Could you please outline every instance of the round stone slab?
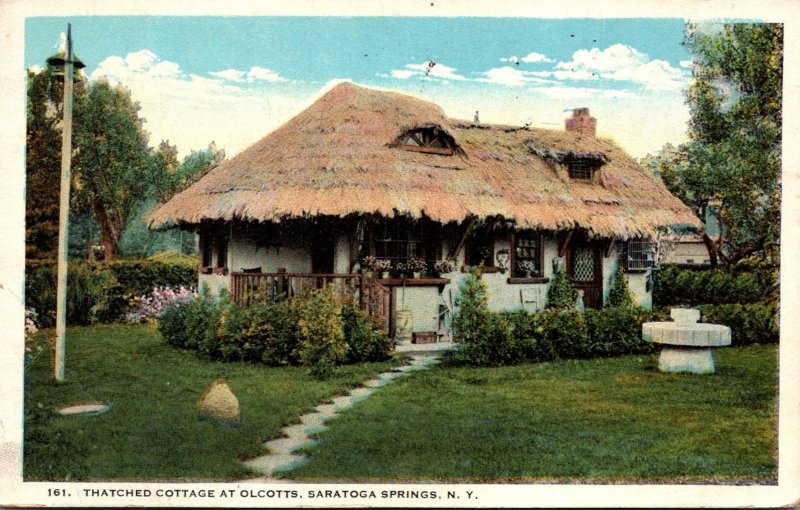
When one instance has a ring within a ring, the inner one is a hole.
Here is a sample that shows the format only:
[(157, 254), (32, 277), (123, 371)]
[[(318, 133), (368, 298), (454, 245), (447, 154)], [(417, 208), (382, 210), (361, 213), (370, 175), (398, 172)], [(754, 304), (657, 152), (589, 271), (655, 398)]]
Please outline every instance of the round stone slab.
[(84, 403), (68, 404), (56, 409), (56, 412), (61, 415), (68, 416), (87, 416), (98, 415), (106, 412), (110, 409), (109, 405), (99, 402), (88, 402)]
[(711, 347), (726, 346), (731, 344), (731, 331), (729, 327), (721, 325), (701, 323), (687, 324), (681, 324), (673, 322), (647, 322), (642, 325), (642, 338), (646, 341), (678, 346), (697, 347)]

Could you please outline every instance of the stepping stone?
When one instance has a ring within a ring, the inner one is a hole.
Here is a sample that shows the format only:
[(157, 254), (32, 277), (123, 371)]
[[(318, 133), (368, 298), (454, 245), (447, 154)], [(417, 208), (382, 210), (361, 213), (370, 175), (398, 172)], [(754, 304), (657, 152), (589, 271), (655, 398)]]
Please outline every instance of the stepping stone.
[(316, 412), (328, 418), (332, 417), (332, 416), (336, 415), (337, 410), (335, 404), (321, 404), (315, 408)]
[(336, 408), (337, 412), (343, 410), (350, 408), (354, 404), (355, 398), (349, 396), (343, 396), (337, 397), (333, 399), (333, 404)]
[(289, 454), (302, 447), (314, 446), (318, 441), (306, 437), (304, 438), (281, 438), (265, 442), (263, 445), (270, 450), (273, 454)]
[(327, 417), (321, 413), (317, 412), (306, 414), (300, 417), (302, 425), (306, 428), (307, 433), (315, 433), (320, 431), (326, 429), (325, 422)]
[(279, 469), (285, 470), (292, 469), (308, 462), (309, 458), (303, 455), (287, 454), (272, 454), (258, 457), (245, 461), (244, 464), (254, 470), (269, 475)]
[(357, 400), (360, 400), (368, 396), (375, 391), (374, 388), (366, 387), (362, 387), (354, 390), (349, 395)]

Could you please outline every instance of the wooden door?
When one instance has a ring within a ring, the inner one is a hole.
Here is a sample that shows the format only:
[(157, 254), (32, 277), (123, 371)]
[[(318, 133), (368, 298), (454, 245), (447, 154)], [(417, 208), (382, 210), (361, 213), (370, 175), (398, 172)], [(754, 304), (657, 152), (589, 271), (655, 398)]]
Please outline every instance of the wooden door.
[(568, 276), (576, 290), (583, 292), (583, 298), (584, 306), (588, 308), (602, 308), (603, 300), (602, 284), (603, 280), (602, 271), (602, 251), (600, 243), (578, 238), (571, 241), (567, 253), (567, 266)]

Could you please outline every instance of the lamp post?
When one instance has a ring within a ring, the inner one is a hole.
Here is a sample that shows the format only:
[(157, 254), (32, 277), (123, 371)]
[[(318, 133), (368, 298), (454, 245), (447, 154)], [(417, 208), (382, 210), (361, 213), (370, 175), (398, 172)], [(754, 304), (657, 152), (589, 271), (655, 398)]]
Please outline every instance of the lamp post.
[(66, 350), (65, 341), (67, 293), (67, 268), (68, 214), (69, 214), (72, 146), (73, 81), (74, 69), (81, 69), (86, 66), (77, 59), (73, 60), (71, 35), (71, 24), (68, 24), (65, 50), (49, 58), (46, 63), (55, 71), (53, 76), (61, 76), (59, 69), (63, 67), (64, 85), (62, 139), (62, 149), (60, 191), (57, 280), (57, 304), (54, 376), (57, 382), (64, 382), (65, 354)]

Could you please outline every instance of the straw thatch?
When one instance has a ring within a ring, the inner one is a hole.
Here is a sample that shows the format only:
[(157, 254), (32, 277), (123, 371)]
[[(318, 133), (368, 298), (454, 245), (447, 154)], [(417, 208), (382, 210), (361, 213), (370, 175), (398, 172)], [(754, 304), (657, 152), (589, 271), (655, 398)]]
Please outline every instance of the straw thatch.
[[(517, 227), (553, 230), (586, 228), (592, 236), (624, 238), (653, 235), (658, 227), (681, 223), (699, 225), (691, 211), (611, 141), (571, 132), (468, 123), (448, 119), (438, 105), (402, 94), (365, 88), (351, 83), (338, 84), (307, 109), (235, 157), (220, 164), (205, 177), (167, 202), (150, 217), (152, 227), (170, 223), (196, 224), (204, 220), (280, 221), (288, 218), (321, 215), (339, 216), (372, 213), (388, 216), (406, 214), (445, 223), (471, 217), (499, 216), (517, 223)], [(459, 145), (453, 156), (404, 151), (393, 147), (400, 135), (409, 129), (433, 125), (439, 127)], [(591, 158), (603, 166), (597, 183), (571, 182), (561, 162), (573, 158)]]

